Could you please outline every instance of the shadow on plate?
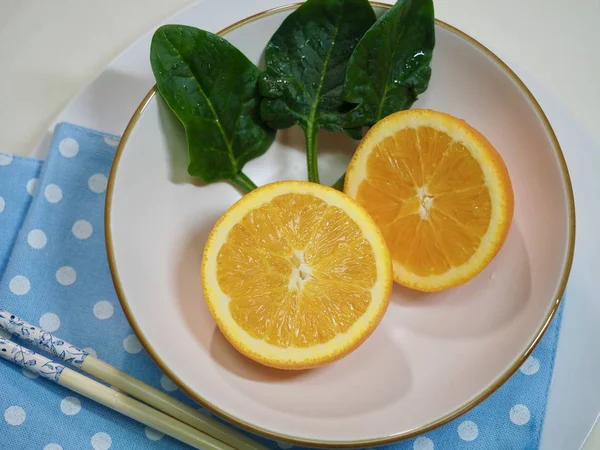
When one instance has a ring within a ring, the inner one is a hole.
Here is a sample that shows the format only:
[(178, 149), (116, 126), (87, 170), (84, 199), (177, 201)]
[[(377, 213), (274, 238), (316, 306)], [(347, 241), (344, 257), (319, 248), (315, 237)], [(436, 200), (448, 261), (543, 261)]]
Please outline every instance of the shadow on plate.
[(296, 371), (280, 370), (265, 366), (254, 361), (246, 357), (237, 351), (227, 340), (217, 327), (214, 326), (209, 349), (212, 357), (217, 362), (229, 372), (239, 377), (262, 383), (271, 383), (284, 382), (294, 378), (303, 376), (306, 371)]
[(215, 323), (209, 312), (203, 297), (203, 292), (201, 280), (201, 264), (204, 247), (210, 233), (220, 214), (216, 214), (203, 220), (204, 226), (199, 227), (184, 243), (174, 274), (176, 282), (178, 307), (182, 310), (187, 326), (197, 339), (205, 348), (209, 349)]
[(412, 383), (411, 370), (402, 350), (383, 330), (378, 330), (362, 345), (352, 353), (341, 359), (328, 365), (313, 369), (292, 372), (275, 369), (260, 365), (237, 352), (222, 335), (218, 329), (214, 329), (210, 351), (212, 356), (224, 369), (224, 376), (231, 388), (237, 390), (240, 395), (277, 411), (309, 417), (349, 417), (369, 411), (381, 409), (396, 402), (410, 391)]
[(163, 138), (165, 141), (165, 146), (168, 150), (167, 158), (170, 168), (170, 172), (169, 179), (176, 184), (192, 184), (198, 186), (206, 186), (202, 180), (190, 176), (187, 170), (189, 159), (185, 130), (182, 124), (158, 93), (155, 97), (158, 104), (160, 123)]
[[(333, 184), (344, 172), (359, 142), (354, 140), (344, 133), (340, 132), (331, 132), (324, 130), (319, 130), (317, 137), (318, 141), (319, 169), (322, 184), (329, 185)], [(305, 139), (304, 132), (298, 125), (290, 128), (278, 131), (276, 141), (279, 146), (289, 151), (301, 154), (301, 158), (294, 158), (295, 161), (302, 160), (303, 166), (301, 172), (305, 173), (306, 169), (305, 158)], [(299, 169), (298, 167), (289, 168), (285, 167), (280, 167), (280, 172), (284, 177), (291, 168), (292, 173), (297, 173)], [(289, 174), (288, 178), (294, 178), (292, 174)]]
[(396, 325), (423, 334), (440, 337), (455, 338), (487, 334), (499, 329), (517, 317), (531, 299), (531, 272), (526, 245), (518, 224), (514, 222), (501, 251), (477, 277), (462, 286), (435, 293), (425, 293), (409, 289), (395, 283), (391, 301), (400, 308), (395, 313)]

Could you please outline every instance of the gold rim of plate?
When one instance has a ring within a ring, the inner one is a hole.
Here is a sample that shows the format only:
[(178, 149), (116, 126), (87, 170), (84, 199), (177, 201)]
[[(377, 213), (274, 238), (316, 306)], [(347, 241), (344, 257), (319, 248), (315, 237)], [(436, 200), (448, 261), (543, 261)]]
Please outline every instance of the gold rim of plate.
[[(525, 361), (539, 342), (548, 328), (557, 311), (564, 293), (573, 261), (575, 238), (575, 208), (573, 191), (570, 177), (564, 156), (557, 138), (543, 110), (533, 95), (522, 81), (502, 60), (486, 47), (465, 33), (446, 23), (436, 19), (437, 25), (457, 35), (482, 51), (499, 65), (533, 104), (551, 139), (560, 164), (563, 179), (567, 189), (569, 212), (569, 243), (564, 267), (561, 275), (559, 287), (543, 323), (525, 349), (506, 370), (479, 394), (448, 414), (414, 429), (379, 438), (354, 441), (330, 441), (308, 440), (286, 435), (278, 434), (243, 421), (223, 411), (219, 407), (208, 402), (190, 388), (164, 363), (149, 343), (132, 314), (116, 268), (110, 222), (112, 201), (115, 181), (120, 159), (132, 131), (146, 107), (157, 92), (156, 85), (149, 91), (132, 116), (119, 143), (109, 177), (105, 205), (105, 231), (106, 245), (110, 270), (118, 297), (127, 318), (135, 333), (144, 347), (161, 370), (179, 386), (189, 396), (214, 413), (240, 427), (268, 438), (285, 441), (299, 445), (333, 448), (345, 448), (371, 446), (386, 444), (410, 438), (425, 433), (445, 424), (464, 414), (487, 398), (509, 379)], [(274, 8), (252, 15), (225, 28), (217, 33), (221, 36), (248, 23), (270, 15), (298, 7), (302, 3), (295, 3)], [(391, 8), (390, 4), (371, 1), (373, 7)]]

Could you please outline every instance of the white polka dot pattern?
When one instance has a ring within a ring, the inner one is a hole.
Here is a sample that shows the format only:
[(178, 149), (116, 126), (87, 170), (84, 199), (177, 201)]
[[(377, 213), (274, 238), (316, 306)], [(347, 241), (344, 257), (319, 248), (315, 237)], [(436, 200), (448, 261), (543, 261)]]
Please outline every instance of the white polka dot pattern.
[(13, 157), (12, 155), (0, 153), (0, 166), (7, 166), (12, 163), (13, 159)]
[(34, 249), (41, 249), (45, 247), (47, 243), (47, 237), (43, 230), (37, 229), (33, 229), (35, 230), (30, 231), (27, 237), (27, 241), (30, 246)]
[(26, 294), (29, 292), (31, 287), (29, 279), (26, 277), (21, 275), (17, 275), (10, 280), (9, 284), (9, 288), (12, 293), (18, 296), (21, 296)]
[(29, 194), (33, 196), (35, 193), (35, 192), (37, 185), (37, 181), (39, 181), (35, 178), (33, 178), (29, 180), (26, 185), (26, 189)]
[(82, 349), (82, 350), (89, 354), (91, 356), (98, 358), (98, 357), (97, 353), (95, 349), (90, 347), (86, 347)]
[(62, 413), (68, 416), (72, 416), (78, 414), (81, 409), (81, 402), (77, 397), (68, 396), (61, 401), (60, 406)]
[(472, 421), (463, 421), (458, 427), (458, 434), (461, 439), (465, 441), (471, 441), (475, 440), (478, 436), (479, 432), (477, 424)]
[(114, 312), (114, 308), (112, 304), (105, 300), (101, 300), (94, 305), (93, 312), (96, 318), (100, 320), (104, 320), (108, 319), (112, 316)]
[(64, 138), (59, 144), (59, 151), (62, 156), (66, 158), (72, 158), (76, 156), (79, 152), (79, 145), (77, 141), (71, 138)]
[(112, 439), (110, 435), (104, 432), (98, 432), (92, 436), (91, 440), (92, 448), (95, 450), (107, 450), (111, 448), (112, 444)]
[(142, 349), (141, 343), (139, 342), (138, 338), (134, 335), (130, 335), (125, 338), (123, 342), (123, 346), (126, 352), (131, 354), (135, 354), (139, 353)]
[(60, 267), (56, 273), (56, 279), (58, 283), (64, 286), (69, 286), (76, 282), (77, 274), (74, 268), (69, 266)]
[(72, 232), (75, 237), (82, 240), (87, 239), (92, 235), (93, 230), (92, 226), (89, 221), (83, 220), (79, 220), (74, 223), (72, 228)]
[(177, 390), (177, 385), (169, 378), (165, 375), (163, 374), (160, 381), (161, 386), (165, 391), (170, 392)]
[(117, 147), (119, 143), (119, 140), (107, 136), (105, 137), (104, 138), (104, 142), (108, 145), (112, 147)]
[(432, 440), (426, 437), (419, 437), (414, 441), (413, 446), (413, 450), (434, 450), (434, 444)]
[(60, 445), (55, 443), (51, 443), (46, 445), (43, 450), (63, 450), (63, 447)]
[(39, 374), (36, 373), (29, 370), (30, 369), (22, 368), (22, 374), (27, 378), (31, 379), (35, 379), (39, 378)]
[(45, 197), (48, 202), (53, 204), (57, 203), (61, 201), (63, 196), (62, 190), (58, 185), (54, 184), (50, 184), (45, 188), (44, 193)]
[(532, 375), (536, 374), (539, 370), (540, 369), (540, 365), (539, 360), (532, 356), (529, 356), (525, 362), (524, 362), (520, 368), (520, 372), (526, 375)]
[(88, 182), (88, 186), (91, 191), (98, 194), (103, 193), (106, 189), (108, 180), (105, 175), (101, 174), (94, 174), (89, 178)]
[(49, 312), (42, 315), (39, 321), (39, 324), (42, 329), (48, 332), (52, 333), (59, 329), (61, 322), (59, 316), (54, 313)]
[(531, 416), (530, 412), (527, 406), (522, 404), (517, 404), (512, 407), (509, 413), (510, 419), (513, 424), (520, 426), (527, 424), (530, 420)]
[(149, 427), (145, 427), (145, 434), (148, 439), (152, 441), (157, 441), (161, 440), (164, 436), (164, 433), (162, 433), (154, 429)]
[(5, 410), (4, 414), (4, 418), (6, 423), (12, 426), (17, 426), (21, 425), (25, 422), (26, 416), (25, 410), (19, 406), (10, 406)]

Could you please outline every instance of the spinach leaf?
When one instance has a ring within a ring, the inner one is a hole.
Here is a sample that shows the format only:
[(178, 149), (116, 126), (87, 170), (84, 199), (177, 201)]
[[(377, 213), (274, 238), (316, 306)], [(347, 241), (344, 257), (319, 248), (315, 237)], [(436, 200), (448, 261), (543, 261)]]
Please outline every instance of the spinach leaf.
[(190, 162), (188, 168), (189, 174), (210, 183), (222, 180), (230, 180), (243, 189), (251, 190), (257, 186), (242, 171), (243, 166), (250, 160), (263, 154), (274, 141), (275, 132), (260, 120), (259, 110), (260, 98), (256, 84), (260, 73), (259, 69), (243, 54), (226, 40), (212, 33), (192, 27), (179, 25), (164, 25), (153, 34), (150, 55), (151, 64), (159, 92), (169, 106), (185, 127)]
[(353, 128), (372, 125), (393, 112), (410, 108), (419, 95), (427, 89), (431, 73), (430, 63), (435, 42), (434, 23), (434, 10), (432, 0), (398, 0), (396, 4), (380, 18), (365, 34), (356, 47), (349, 61), (342, 93), (342, 97), (346, 102), (357, 104), (348, 116), (347, 127)]
[(297, 124), (305, 131), (309, 181), (319, 182), (317, 155), (317, 131), (321, 128), (333, 131), (341, 131), (345, 128), (348, 105), (340, 98), (348, 61), (358, 42), (365, 32), (375, 21), (375, 15), (367, 0), (308, 0), (286, 18), (268, 43), (265, 55), (267, 69), (259, 81), (260, 94), (266, 97), (262, 100), (260, 110), (262, 119), (273, 128), (282, 129)]

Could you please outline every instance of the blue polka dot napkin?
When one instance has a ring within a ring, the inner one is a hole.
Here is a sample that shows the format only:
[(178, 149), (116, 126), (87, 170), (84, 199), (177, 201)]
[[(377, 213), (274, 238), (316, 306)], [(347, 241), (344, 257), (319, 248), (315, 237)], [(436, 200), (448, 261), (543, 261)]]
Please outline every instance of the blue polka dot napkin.
[[(193, 404), (153, 363), (131, 330), (117, 299), (109, 272), (105, 249), (103, 223), (105, 191), (118, 137), (64, 123), (56, 127), (46, 161), (0, 154), (0, 307), (42, 327), (138, 378), (186, 402)], [(188, 447), (79, 395), (27, 372), (5, 361), (0, 361), (0, 449), (78, 450), (139, 449), (183, 449)], [(537, 449), (551, 380), (561, 311), (533, 354), (513, 377), (488, 399), (458, 419), (425, 435), (387, 446), (396, 450), (467, 449), (490, 449), (513, 450)], [(271, 447), (289, 449), (290, 444), (260, 440)]]

